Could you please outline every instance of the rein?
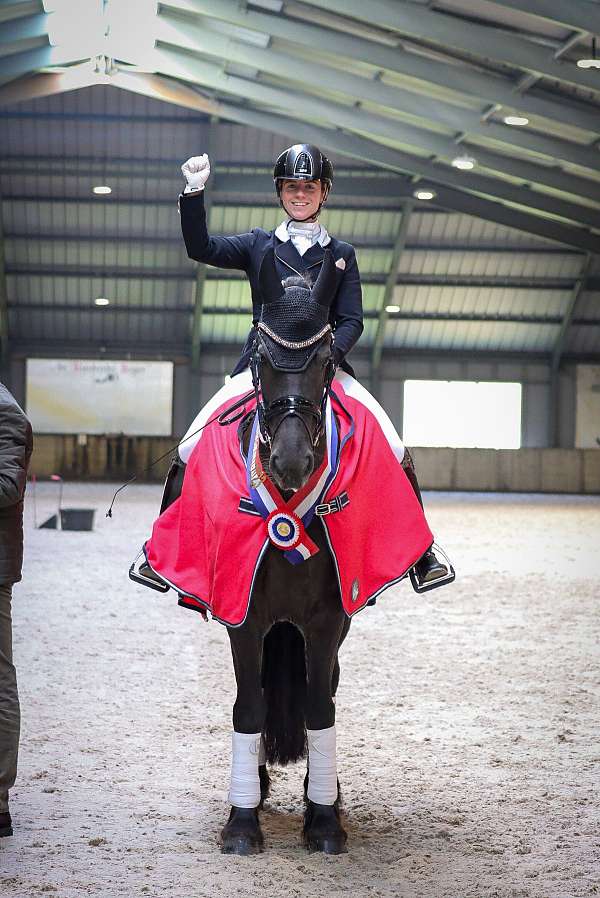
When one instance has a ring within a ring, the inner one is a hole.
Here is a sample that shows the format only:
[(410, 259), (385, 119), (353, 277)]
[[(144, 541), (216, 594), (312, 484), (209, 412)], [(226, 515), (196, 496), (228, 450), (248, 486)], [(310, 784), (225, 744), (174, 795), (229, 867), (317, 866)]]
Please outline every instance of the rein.
[[(228, 426), (234, 423), (244, 416), (245, 412), (245, 403), (255, 395), (254, 389), (246, 394), (222, 412), (210, 419), (186, 438), (190, 439), (203, 430), (211, 424), (218, 422), (220, 426)], [(112, 518), (112, 509), (118, 494), (129, 485), (137, 480), (138, 476), (147, 472), (171, 453), (177, 449), (181, 443), (181, 439), (178, 443), (171, 447), (163, 454), (151, 462), (148, 466), (138, 473), (134, 475), (117, 489), (113, 495), (109, 508), (106, 513), (106, 517)], [(242, 408), (238, 414), (231, 414)]]
[[(259, 321), (250, 359), (250, 366), (253, 389), (222, 412), (216, 415), (186, 438), (190, 439), (210, 425), (216, 422), (221, 426), (228, 426), (243, 418), (245, 411), (244, 406), (249, 399), (255, 397), (258, 419), (258, 432), (260, 441), (271, 449), (272, 441), (285, 418), (293, 416), (298, 417), (306, 429), (314, 449), (325, 432), (325, 419), (327, 402), (335, 372), (335, 366), (332, 353), (328, 362), (321, 400), (318, 404), (304, 397), (297, 395), (288, 395), (266, 403), (262, 394), (260, 374), (261, 363), (259, 349), (262, 342), (261, 331), (265, 332), (269, 338), (286, 349), (295, 349), (299, 350), (314, 346), (324, 340), (331, 331), (330, 323), (326, 325), (319, 332), (309, 339), (295, 342), (286, 340), (278, 335), (263, 323)], [(112, 517), (112, 509), (119, 493), (179, 447), (181, 440), (116, 489), (105, 517)], [(271, 431), (271, 420), (280, 417), (274, 431)], [(310, 416), (313, 420), (313, 427), (309, 426), (305, 416)]]

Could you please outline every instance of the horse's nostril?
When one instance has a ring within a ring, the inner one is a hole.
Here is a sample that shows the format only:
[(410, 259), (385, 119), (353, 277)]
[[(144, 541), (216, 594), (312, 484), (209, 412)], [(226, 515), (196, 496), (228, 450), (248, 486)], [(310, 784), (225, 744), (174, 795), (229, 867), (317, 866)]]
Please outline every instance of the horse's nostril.
[(277, 479), (279, 483), (287, 488), (294, 489), (300, 488), (306, 481), (312, 472), (313, 466), (313, 459), (312, 455), (308, 453), (302, 458), (295, 457), (290, 463), (282, 463), (280, 456), (274, 452), (270, 459), (270, 469), (272, 473)]

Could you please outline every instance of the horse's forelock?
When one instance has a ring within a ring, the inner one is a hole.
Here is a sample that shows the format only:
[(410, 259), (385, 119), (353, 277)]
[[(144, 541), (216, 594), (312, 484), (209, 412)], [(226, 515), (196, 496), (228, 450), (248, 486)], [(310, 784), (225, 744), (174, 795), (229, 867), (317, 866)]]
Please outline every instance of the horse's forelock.
[[(312, 301), (311, 279), (300, 276), (291, 276), (281, 281), (284, 292), (280, 300), (264, 304), (261, 311), (261, 320), (272, 332), (285, 341), (302, 343), (310, 340), (313, 336), (321, 331), (327, 322), (328, 312), (321, 304)], [(315, 347), (309, 342), (301, 348), (286, 347), (275, 340), (264, 338), (273, 367), (280, 370), (302, 370), (314, 354)]]
[(312, 282), (308, 276), (297, 276), (290, 276), (282, 280), (282, 286), (286, 291), (291, 288), (298, 288), (310, 291), (312, 288)]

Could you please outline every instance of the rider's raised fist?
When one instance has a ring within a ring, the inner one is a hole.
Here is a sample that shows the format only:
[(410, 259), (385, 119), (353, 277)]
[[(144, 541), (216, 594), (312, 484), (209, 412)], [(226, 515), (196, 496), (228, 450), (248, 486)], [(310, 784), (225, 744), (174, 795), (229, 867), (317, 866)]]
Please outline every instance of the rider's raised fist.
[(186, 180), (186, 186), (183, 193), (201, 190), (203, 189), (210, 174), (210, 162), (207, 154), (202, 154), (204, 155), (191, 157), (181, 166), (181, 170)]

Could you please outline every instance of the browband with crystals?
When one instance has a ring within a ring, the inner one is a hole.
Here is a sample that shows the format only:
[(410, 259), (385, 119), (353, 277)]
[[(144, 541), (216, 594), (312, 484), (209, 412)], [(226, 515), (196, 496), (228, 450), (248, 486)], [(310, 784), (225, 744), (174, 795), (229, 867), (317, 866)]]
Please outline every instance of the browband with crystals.
[(298, 350), (306, 348), (315, 344), (319, 341), (329, 332), (331, 332), (331, 326), (328, 322), (317, 334), (306, 340), (300, 341), (289, 341), (284, 339), (278, 335), (262, 322), (258, 322), (257, 328), (265, 333), (271, 339), (276, 343), (288, 349), (294, 350)]

